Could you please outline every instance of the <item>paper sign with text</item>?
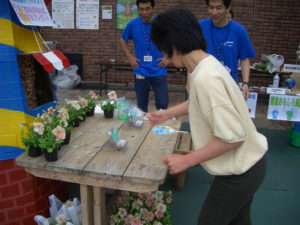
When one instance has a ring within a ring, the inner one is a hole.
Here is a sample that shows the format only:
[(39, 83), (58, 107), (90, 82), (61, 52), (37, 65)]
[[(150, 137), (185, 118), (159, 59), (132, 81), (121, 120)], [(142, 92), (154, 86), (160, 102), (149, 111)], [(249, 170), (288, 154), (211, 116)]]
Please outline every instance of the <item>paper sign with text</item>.
[(297, 121), (300, 121), (300, 96), (279, 95), (270, 95), (268, 111), (268, 114), (267, 118), (273, 120)]
[(21, 0), (23, 1), (17, 0), (10, 0), (10, 2), (18, 18), (23, 25), (38, 26), (53, 26), (52, 20), (50, 16), (46, 6), (44, 0), (34, 0), (36, 1), (28, 0)]
[(257, 100), (258, 94), (254, 92), (252, 94), (252, 91), (249, 95), (247, 102), (246, 100), (247, 107), (248, 105), (248, 110), (250, 114), (251, 119), (252, 118), (255, 118), (256, 114), (256, 110)]

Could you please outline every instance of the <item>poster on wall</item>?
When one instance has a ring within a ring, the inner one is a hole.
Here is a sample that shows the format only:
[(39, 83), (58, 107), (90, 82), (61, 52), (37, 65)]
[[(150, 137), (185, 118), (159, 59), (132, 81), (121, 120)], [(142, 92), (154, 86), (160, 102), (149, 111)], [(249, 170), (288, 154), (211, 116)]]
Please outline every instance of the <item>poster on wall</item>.
[(60, 29), (74, 29), (74, 0), (52, 0), (52, 14), (54, 26), (53, 28)]
[(38, 0), (34, 1), (30, 0), (21, 0), (23, 1), (17, 0), (10, 0), (10, 2), (18, 18), (23, 25), (38, 26), (51, 26), (52, 28), (53, 24), (52, 21), (46, 6), (44, 0)]
[(99, 0), (77, 0), (76, 3), (76, 28), (79, 29), (99, 29)]
[(110, 5), (103, 5), (102, 8), (102, 19), (112, 19), (112, 6)]
[(250, 114), (251, 119), (252, 118), (255, 118), (256, 114), (256, 112), (257, 98), (258, 94), (254, 92), (250, 92), (249, 96), (246, 102), (247, 106), (248, 106), (248, 110)]
[(137, 6), (136, 5), (136, 0), (117, 0), (116, 13), (116, 25), (117, 29), (122, 30), (126, 27), (127, 23), (138, 16), (139, 15)]
[(296, 121), (300, 121), (300, 98), (299, 96), (279, 95), (270, 95), (268, 111), (268, 115), (267, 118), (273, 120)]

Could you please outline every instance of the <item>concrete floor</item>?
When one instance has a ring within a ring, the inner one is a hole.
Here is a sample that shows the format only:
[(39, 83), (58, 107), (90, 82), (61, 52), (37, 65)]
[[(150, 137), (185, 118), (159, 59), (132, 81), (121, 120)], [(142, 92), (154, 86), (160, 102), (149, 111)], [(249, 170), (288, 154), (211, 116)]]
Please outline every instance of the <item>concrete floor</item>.
[[(267, 96), (263, 96), (265, 97), (258, 98), (258, 102), (256, 110), (256, 116), (253, 120), (257, 128), (263, 128), (279, 130), (286, 130), (292, 126), (293, 126), (293, 122), (283, 121), (278, 121), (268, 120), (267, 118), (268, 104), (268, 100)], [(65, 99), (76, 99), (80, 96), (86, 95), (91, 89), (86, 89), (76, 88), (78, 89), (66, 90), (57, 90), (56, 93), (59, 103)], [(121, 88), (116, 85), (114, 86), (112, 85), (108, 90), (115, 90), (119, 98), (120, 97), (125, 97), (134, 104), (136, 104), (135, 91), (131, 88), (126, 88), (128, 89)], [(169, 91), (169, 106), (175, 105), (185, 100), (186, 95), (182, 88), (177, 91), (176, 92), (176, 88), (169, 88), (175, 91)], [(151, 91), (149, 98), (149, 111), (155, 110), (155, 101), (153, 92)], [(188, 122), (188, 116), (183, 116), (185, 117), (179, 118), (184, 122)], [(102, 96), (106, 97), (104, 91)], [(98, 94), (99, 90), (94, 91)]]

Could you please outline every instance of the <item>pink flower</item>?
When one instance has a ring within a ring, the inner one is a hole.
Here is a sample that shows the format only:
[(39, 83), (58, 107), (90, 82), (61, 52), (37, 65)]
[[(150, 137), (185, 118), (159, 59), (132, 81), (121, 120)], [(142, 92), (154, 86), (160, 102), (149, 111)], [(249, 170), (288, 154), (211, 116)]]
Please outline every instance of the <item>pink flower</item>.
[(143, 224), (140, 219), (139, 217), (134, 217), (131, 221), (131, 225), (142, 225)]
[(149, 196), (146, 200), (146, 204), (149, 208), (150, 207), (152, 206), (154, 202), (154, 198), (151, 196)]
[(65, 129), (60, 126), (57, 126), (56, 128), (52, 130), (52, 132), (55, 136), (57, 141), (62, 140), (64, 140), (66, 135)]
[(46, 114), (42, 114), (41, 118), (43, 121), (47, 121), (48, 117)]
[(83, 107), (84, 108), (88, 106), (88, 102), (87, 99), (83, 98), (79, 98), (79, 101)]
[(153, 213), (153, 212), (150, 211), (148, 215), (148, 219), (151, 223), (155, 218), (155, 217)]
[(90, 91), (89, 94), (90, 95), (92, 99), (97, 99), (97, 96), (94, 91)]
[(55, 113), (55, 110), (51, 107), (48, 108), (48, 113), (52, 115)]
[(164, 212), (160, 210), (156, 210), (155, 213), (156, 217), (159, 218), (163, 217), (164, 216)]

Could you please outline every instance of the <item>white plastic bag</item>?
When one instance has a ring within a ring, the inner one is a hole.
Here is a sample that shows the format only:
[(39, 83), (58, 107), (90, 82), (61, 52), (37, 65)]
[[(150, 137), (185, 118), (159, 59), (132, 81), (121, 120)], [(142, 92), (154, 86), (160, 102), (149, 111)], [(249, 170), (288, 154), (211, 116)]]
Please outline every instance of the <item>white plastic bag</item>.
[(262, 61), (267, 62), (267, 69), (269, 73), (278, 72), (280, 72), (280, 67), (283, 65), (284, 61), (284, 57), (281, 55), (274, 54), (270, 55), (266, 55), (262, 54)]
[(57, 75), (53, 78), (52, 82), (54, 86), (58, 89), (63, 89), (65, 90), (72, 89), (78, 86), (81, 82), (81, 78), (77, 73), (78, 68), (76, 65), (72, 65), (68, 68), (65, 68), (57, 73)]
[(55, 216), (56, 217), (58, 212), (61, 208), (63, 205), (63, 204), (56, 196), (52, 194), (53, 195), (48, 196), (48, 197), (50, 204), (50, 208), (49, 208), (51, 219), (55, 220)]
[(46, 218), (40, 215), (36, 215), (34, 218), (35, 222), (39, 225), (49, 225), (49, 220)]

